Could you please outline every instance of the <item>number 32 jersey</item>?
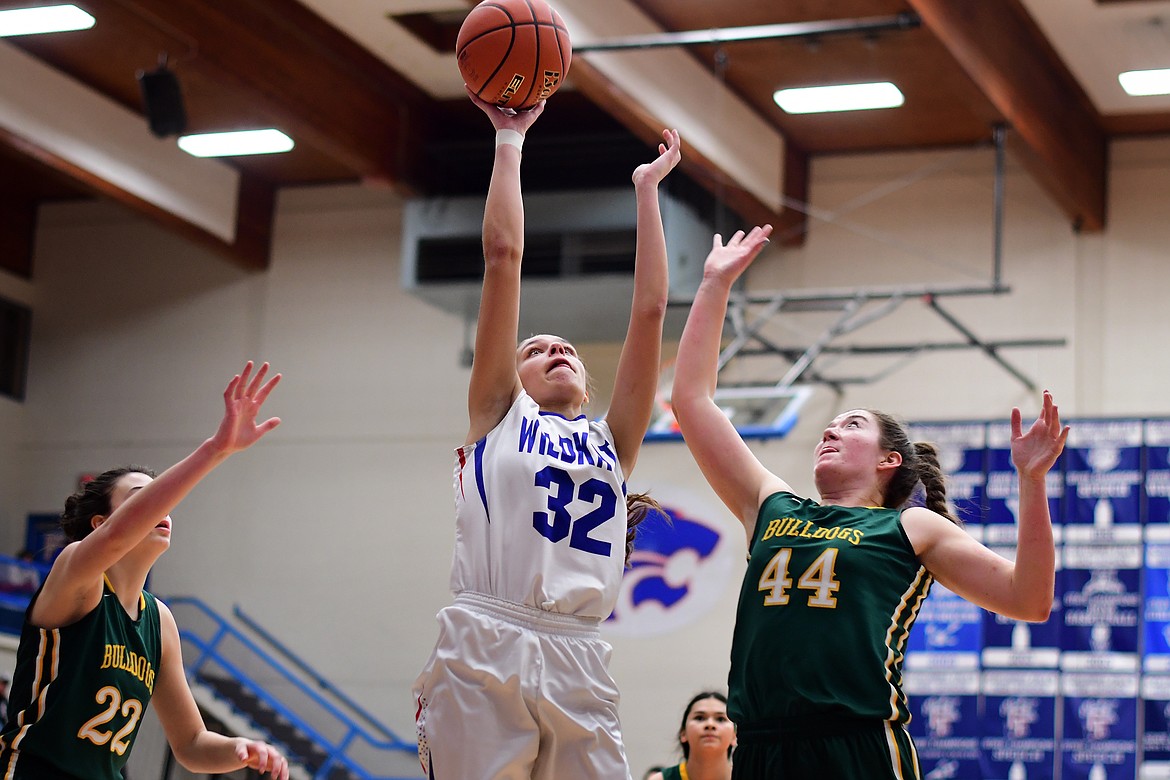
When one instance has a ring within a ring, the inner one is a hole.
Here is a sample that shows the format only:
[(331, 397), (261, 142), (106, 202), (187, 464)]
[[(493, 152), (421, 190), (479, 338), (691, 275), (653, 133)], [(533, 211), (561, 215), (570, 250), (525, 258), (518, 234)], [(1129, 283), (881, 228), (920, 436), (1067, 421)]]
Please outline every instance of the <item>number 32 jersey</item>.
[(627, 520), (624, 479), (607, 422), (589, 420), (583, 415), (571, 420), (542, 410), (522, 391), (499, 424), (482, 439), (457, 450), (454, 474), (456, 532), (451, 587), (455, 595), (466, 590), (553, 612), (606, 619), (614, 607), (624, 567)]
[(119, 780), (152, 693), (161, 657), (161, 635), (159, 609), (154, 596), (144, 591), (139, 599), (139, 616), (133, 620), (121, 605), (107, 579), (99, 605), (76, 623), (56, 629), (38, 628), (25, 621), (18, 650), (16, 668), (12, 679), (9, 718), (0, 740), (0, 778), (76, 777), (91, 780)]

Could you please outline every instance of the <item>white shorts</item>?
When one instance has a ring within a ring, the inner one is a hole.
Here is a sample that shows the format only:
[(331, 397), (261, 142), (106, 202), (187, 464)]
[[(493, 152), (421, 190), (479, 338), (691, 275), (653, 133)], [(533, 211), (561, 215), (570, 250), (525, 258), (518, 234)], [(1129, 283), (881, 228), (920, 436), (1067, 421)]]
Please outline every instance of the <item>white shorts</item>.
[(597, 620), (548, 612), (477, 594), (463, 593), (437, 615), (441, 633), (431, 657), (415, 684), (420, 758), (427, 777), (442, 780), (629, 780), (630, 772), (622, 744), (617, 710), (619, 694), (607, 668), (613, 648), (600, 637)]

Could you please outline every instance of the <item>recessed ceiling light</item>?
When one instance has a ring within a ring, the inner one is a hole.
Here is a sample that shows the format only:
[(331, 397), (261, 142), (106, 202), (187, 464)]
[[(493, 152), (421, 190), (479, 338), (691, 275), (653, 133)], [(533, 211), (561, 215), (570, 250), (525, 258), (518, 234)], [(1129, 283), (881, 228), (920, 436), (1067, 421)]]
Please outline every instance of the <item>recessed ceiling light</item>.
[(88, 29), (94, 26), (95, 18), (85, 11), (73, 5), (58, 5), (41, 7), (5, 10), (0, 11), (0, 37), (48, 33)]
[(850, 84), (776, 90), (773, 97), (778, 106), (788, 114), (798, 114), (875, 109), (897, 107), (904, 103), (904, 96), (896, 86), (888, 81), (877, 83)]
[(255, 130), (189, 135), (179, 137), (178, 146), (191, 155), (199, 157), (213, 157), (236, 156), (280, 153), (290, 151), (294, 146), (293, 140), (281, 131), (274, 129)]
[(1118, 79), (1125, 92), (1132, 96), (1145, 96), (1170, 94), (1170, 69), (1158, 69), (1154, 70), (1142, 70), (1130, 71), (1119, 74)]

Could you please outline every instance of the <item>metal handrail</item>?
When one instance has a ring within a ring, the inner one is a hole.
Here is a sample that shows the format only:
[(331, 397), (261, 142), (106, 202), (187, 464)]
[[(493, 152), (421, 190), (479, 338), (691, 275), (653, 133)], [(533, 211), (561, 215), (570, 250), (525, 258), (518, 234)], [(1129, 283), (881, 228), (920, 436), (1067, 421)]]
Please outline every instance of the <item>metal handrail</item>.
[[(321, 746), (327, 749), (327, 757), (315, 774), (314, 778), (325, 778), (330, 770), (339, 764), (365, 780), (406, 780), (397, 778), (374, 776), (343, 753), (357, 738), (365, 741), (371, 748), (416, 754), (417, 747), (396, 737), (385, 727), (379, 728), (392, 736), (389, 740), (377, 738), (310, 687), (245, 635), (195, 597), (177, 597), (166, 600), (171, 605), (186, 604), (198, 610), (215, 624), (216, 629), (211, 639), (205, 639), (187, 629), (180, 630), (180, 637), (199, 649), (198, 658), (186, 664), (188, 675), (193, 678), (208, 661), (213, 661), (239, 681), (279, 715)], [(245, 672), (220, 653), (217, 648), (226, 637), (231, 637), (315, 704), (342, 724), (345, 728), (344, 736), (335, 743), (273, 696)]]
[(233, 615), (283, 656), (294, 666), (301, 671), (315, 683), (333, 696), (354, 713), (361, 717), (368, 724), (390, 740), (412, 750), (414, 746), (403, 741), (388, 728), (378, 721), (376, 717), (367, 711), (340, 689), (329, 681), (263, 627), (254, 619), (243, 611), (239, 605), (233, 605)]

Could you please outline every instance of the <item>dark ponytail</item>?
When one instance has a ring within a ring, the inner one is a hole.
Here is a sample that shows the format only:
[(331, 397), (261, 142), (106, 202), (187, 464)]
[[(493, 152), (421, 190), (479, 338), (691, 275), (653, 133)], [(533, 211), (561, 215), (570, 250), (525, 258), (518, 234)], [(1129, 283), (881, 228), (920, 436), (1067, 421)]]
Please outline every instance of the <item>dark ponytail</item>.
[(878, 422), (881, 433), (880, 447), (885, 450), (896, 451), (902, 456), (902, 463), (886, 486), (883, 506), (891, 508), (902, 508), (911, 498), (916, 488), (920, 483), (925, 493), (924, 505), (959, 526), (964, 523), (951, 512), (946, 497), (945, 476), (940, 464), (937, 450), (933, 444), (922, 442), (911, 442), (905, 427), (892, 416), (875, 410), (868, 410)]
[(667, 516), (665, 511), (661, 505), (647, 494), (641, 493), (628, 493), (627, 498), (627, 529), (625, 551), (625, 563), (628, 567), (636, 536), (636, 527), (646, 520), (653, 513), (658, 513), (665, 517)]

